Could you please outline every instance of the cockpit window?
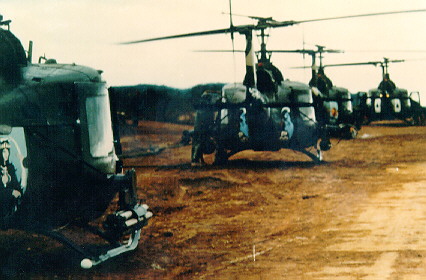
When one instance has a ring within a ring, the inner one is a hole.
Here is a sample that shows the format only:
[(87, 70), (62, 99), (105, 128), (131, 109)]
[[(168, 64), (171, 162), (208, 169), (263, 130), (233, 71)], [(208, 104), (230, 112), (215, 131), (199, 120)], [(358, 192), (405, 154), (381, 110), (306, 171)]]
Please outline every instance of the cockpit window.
[[(301, 112), (301, 116), (304, 121), (311, 121), (315, 122), (316, 121), (315, 116), (315, 110), (313, 106), (308, 106), (310, 107), (300, 107), (299, 110), (300, 114)], [(295, 91), (297, 98), (297, 102), (304, 103), (313, 103), (312, 95), (310, 90), (295, 90)]]
[(109, 104), (108, 95), (103, 95), (101, 96), (94, 96), (86, 98), (86, 106), (88, 129), (89, 136), (90, 152), (93, 157), (103, 157), (108, 156), (109, 153), (113, 151), (113, 134), (111, 124), (111, 117)]

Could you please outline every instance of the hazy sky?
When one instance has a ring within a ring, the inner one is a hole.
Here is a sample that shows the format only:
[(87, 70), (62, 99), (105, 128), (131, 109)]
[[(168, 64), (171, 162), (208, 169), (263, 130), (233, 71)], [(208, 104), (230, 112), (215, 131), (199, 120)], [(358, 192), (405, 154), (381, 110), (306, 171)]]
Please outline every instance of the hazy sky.
[[(178, 39), (131, 45), (120, 45), (116, 43), (155, 37), (229, 27), (229, 16), (223, 13), (229, 12), (229, 0), (15, 0), (2, 2), (1, 14), (12, 21), (11, 30), (19, 38), (26, 49), (30, 40), (34, 42), (33, 61), (43, 54), (62, 63), (76, 63), (103, 70), (105, 78), (110, 85), (132, 85), (141, 83), (160, 84), (184, 88), (207, 82), (240, 82), (244, 75), (244, 58), (243, 54), (221, 53), (200, 53), (193, 50), (218, 49), (233, 49), (229, 34)], [(387, 57), (391, 59), (406, 59), (404, 63), (391, 64), (389, 70), (392, 78), (397, 86), (426, 93), (426, 87), (424, 70), (426, 65), (426, 12), (397, 15), (392, 15), (308, 23), (270, 30), (267, 49), (312, 49), (317, 44), (346, 52), (342, 54), (325, 54), (324, 64), (350, 62), (377, 61)], [(262, 0), (233, 0), (232, 5), (234, 14), (268, 17), (272, 16), (275, 20), (301, 20), (369, 13), (426, 8), (426, 0)], [(327, 68), (326, 72), (336, 85), (348, 88), (351, 92), (364, 91), (377, 86), (381, 79), (381, 68), (372, 66)], [(288, 79), (305, 82), (310, 80), (310, 70), (290, 69), (295, 66), (311, 65), (310, 57), (297, 54), (273, 54), (272, 60)], [(235, 33), (235, 49), (244, 49), (245, 41), (243, 36)], [(233, 16), (234, 25), (256, 23), (245, 17)], [(254, 39), (255, 48), (259, 49), (259, 41)]]

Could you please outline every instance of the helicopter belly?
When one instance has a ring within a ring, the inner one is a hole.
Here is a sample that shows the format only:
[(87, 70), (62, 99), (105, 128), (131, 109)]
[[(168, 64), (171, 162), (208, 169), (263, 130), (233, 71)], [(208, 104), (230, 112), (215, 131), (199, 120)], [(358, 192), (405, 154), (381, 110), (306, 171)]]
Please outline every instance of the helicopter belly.
[(303, 149), (315, 145), (318, 139), (318, 129), (316, 123), (298, 116), (291, 118), (288, 110), (271, 109), (269, 114), (266, 113), (247, 116), (245, 109), (243, 108), (239, 110), (226, 110), (227, 116), (223, 116), (222, 119), (227, 121), (221, 123), (220, 136), (221, 142), (223, 146), (230, 150), (234, 149), (238, 150), (251, 149), (258, 151), (275, 151), (282, 148)]

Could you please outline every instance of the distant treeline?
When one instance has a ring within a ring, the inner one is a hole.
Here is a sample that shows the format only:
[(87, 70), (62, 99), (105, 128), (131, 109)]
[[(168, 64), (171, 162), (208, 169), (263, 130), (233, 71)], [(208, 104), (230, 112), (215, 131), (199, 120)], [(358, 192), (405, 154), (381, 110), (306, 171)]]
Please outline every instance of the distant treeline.
[(202, 84), (186, 89), (181, 89), (164, 86), (146, 84), (142, 84), (133, 86), (114, 86), (110, 88), (111, 96), (115, 110), (122, 120), (131, 120), (136, 123), (139, 120), (145, 120), (183, 124), (193, 124), (195, 114), (194, 105), (205, 90), (221, 91), (224, 83), (212, 83), (210, 84)]

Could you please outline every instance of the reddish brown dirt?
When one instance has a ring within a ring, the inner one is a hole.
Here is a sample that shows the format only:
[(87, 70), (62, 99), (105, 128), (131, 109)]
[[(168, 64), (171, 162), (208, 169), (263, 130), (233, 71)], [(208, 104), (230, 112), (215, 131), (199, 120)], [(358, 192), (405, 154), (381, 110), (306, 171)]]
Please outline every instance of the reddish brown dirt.
[[(426, 127), (405, 127), (395, 122), (389, 125), (379, 124), (362, 127), (357, 140), (333, 140), (334, 147), (324, 154), (325, 163), (316, 166), (306, 155), (287, 150), (276, 152), (243, 152), (231, 157), (229, 164), (221, 167), (213, 166), (194, 168), (190, 166), (190, 146), (168, 149), (157, 155), (125, 159), (125, 166), (137, 169), (139, 195), (152, 209), (154, 216), (146, 228), (136, 251), (86, 271), (79, 269), (77, 261), (67, 261), (76, 257), (70, 250), (39, 236), (30, 236), (20, 233), (0, 239), (0, 247), (8, 258), (8, 265), (2, 265), (4, 275), (29, 275), (37, 279), (196, 279), (426, 279)], [(191, 127), (151, 122), (145, 122), (134, 128), (128, 127), (122, 142), (126, 152), (157, 145), (170, 145), (179, 141), (183, 130)]]

